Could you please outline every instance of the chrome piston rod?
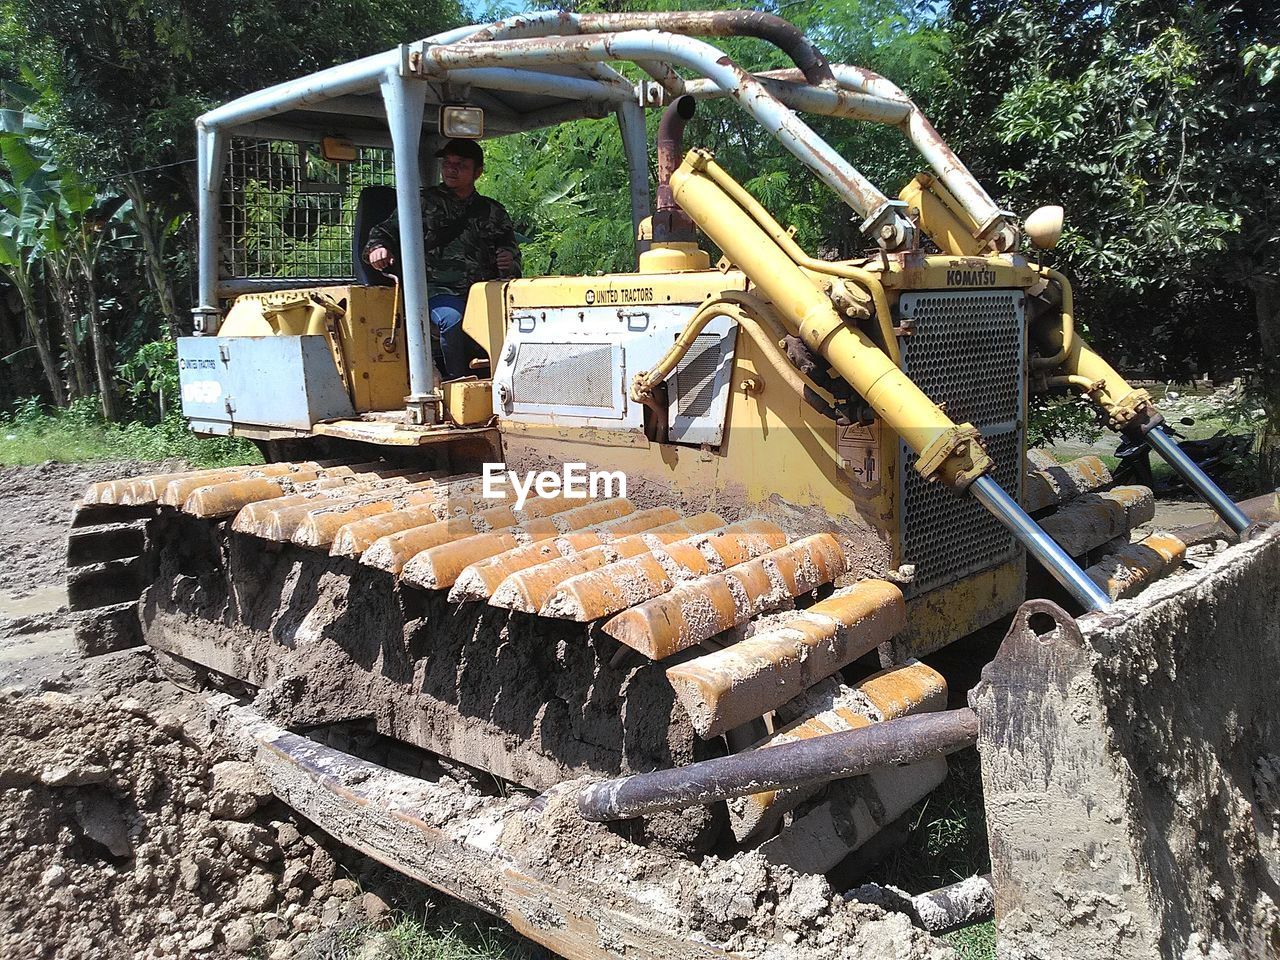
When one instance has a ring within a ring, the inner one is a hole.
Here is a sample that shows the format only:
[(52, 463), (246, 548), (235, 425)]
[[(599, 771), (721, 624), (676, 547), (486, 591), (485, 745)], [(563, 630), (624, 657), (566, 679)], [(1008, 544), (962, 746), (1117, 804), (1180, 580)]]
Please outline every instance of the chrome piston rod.
[(975, 480), (969, 488), (970, 493), (989, 510), (1068, 592), (1089, 611), (1106, 611), (1112, 604), (1111, 599), (1067, 554), (998, 484), (990, 475), (984, 475)]
[(1159, 427), (1152, 427), (1145, 435), (1146, 442), (1206, 501), (1210, 504), (1222, 520), (1238, 534), (1243, 532), (1250, 522), (1245, 514), (1197, 464), (1184, 453), (1176, 442)]

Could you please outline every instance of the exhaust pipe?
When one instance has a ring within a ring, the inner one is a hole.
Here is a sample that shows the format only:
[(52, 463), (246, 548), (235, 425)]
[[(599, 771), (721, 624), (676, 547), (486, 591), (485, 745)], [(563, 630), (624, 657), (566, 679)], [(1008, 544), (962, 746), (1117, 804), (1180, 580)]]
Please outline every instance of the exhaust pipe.
[(696, 100), (691, 96), (680, 96), (664, 110), (657, 133), (657, 159), (658, 171), (657, 194), (657, 209), (652, 221), (653, 242), (687, 242), (697, 240), (694, 222), (675, 202), (670, 180), (683, 158), (683, 134), (688, 122), (696, 113)]

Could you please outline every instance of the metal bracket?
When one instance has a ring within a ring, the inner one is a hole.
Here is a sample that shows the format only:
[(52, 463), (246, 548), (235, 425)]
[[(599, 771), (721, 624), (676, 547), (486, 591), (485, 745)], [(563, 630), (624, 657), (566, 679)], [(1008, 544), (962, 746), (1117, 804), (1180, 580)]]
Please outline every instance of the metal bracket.
[(907, 202), (896, 199), (888, 199), (876, 209), (859, 225), (861, 230), (870, 237), (884, 250), (899, 250), (909, 248), (915, 244), (915, 226), (910, 220)]

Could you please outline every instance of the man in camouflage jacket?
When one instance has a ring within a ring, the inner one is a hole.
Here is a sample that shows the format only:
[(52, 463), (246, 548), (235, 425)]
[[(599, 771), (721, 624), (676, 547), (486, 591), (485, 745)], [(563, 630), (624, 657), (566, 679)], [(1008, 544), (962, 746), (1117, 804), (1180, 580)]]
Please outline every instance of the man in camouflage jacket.
[[(433, 356), (446, 381), (471, 375), (470, 361), (481, 354), (474, 342), (463, 333), (461, 324), (467, 293), (474, 282), (520, 276), (521, 256), (511, 219), (502, 204), (475, 191), (475, 182), (483, 170), (483, 151), (474, 140), (452, 139), (436, 155), (442, 158), (442, 183), (423, 191), (422, 204), (430, 315), (433, 328)], [(363, 251), (364, 259), (376, 270), (389, 271), (399, 259), (399, 225), (395, 214), (373, 229)]]

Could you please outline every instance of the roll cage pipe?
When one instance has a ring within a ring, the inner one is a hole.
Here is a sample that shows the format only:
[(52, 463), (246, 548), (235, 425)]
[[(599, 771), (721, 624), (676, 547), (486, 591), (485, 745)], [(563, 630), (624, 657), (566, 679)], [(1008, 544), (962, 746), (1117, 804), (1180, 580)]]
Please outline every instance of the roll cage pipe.
[[(907, 249), (914, 243), (914, 228), (901, 201), (889, 199), (797, 117), (795, 111), (878, 122), (901, 127), (980, 227), (980, 235), (997, 253), (1014, 249), (1019, 235), (1010, 215), (997, 207), (904, 94), (890, 82), (867, 71), (828, 63), (817, 46), (782, 18), (751, 11), (585, 14), (550, 11), (442, 32), (420, 41), (253, 93), (207, 112), (197, 120), (197, 186), (199, 217), (199, 301), (193, 311), (196, 333), (212, 332), (220, 315), (219, 296), (234, 286), (219, 282), (220, 191), (228, 141), (233, 134), (297, 133), (299, 128), (272, 119), (293, 110), (372, 116), (368, 94), (379, 94), (389, 130), (399, 190), (404, 199), (418, 196), (423, 180), (419, 167), (423, 104), (432, 89), (500, 91), (558, 97), (568, 102), (520, 116), (495, 117), (497, 132), (512, 132), (613, 111), (617, 115), (629, 164), (634, 223), (649, 213), (648, 171), (642, 111), (689, 89), (700, 97), (731, 97), (832, 188), (862, 219), (862, 228), (887, 250)], [(428, 290), (424, 263), (406, 258), (404, 285), (407, 338), (411, 359), (409, 413), (415, 423), (431, 423), (436, 392), (427, 347)], [(757, 76), (740, 68), (720, 51), (692, 36), (753, 36), (774, 44), (796, 64), (795, 69)], [(398, 205), (402, 237), (421, 236), (420, 209), (406, 200)], [(613, 60), (631, 60), (656, 81), (636, 86), (607, 64)], [(568, 76), (556, 71), (562, 65), (576, 65), (584, 75)], [(685, 81), (674, 67), (697, 73), (700, 77)]]

